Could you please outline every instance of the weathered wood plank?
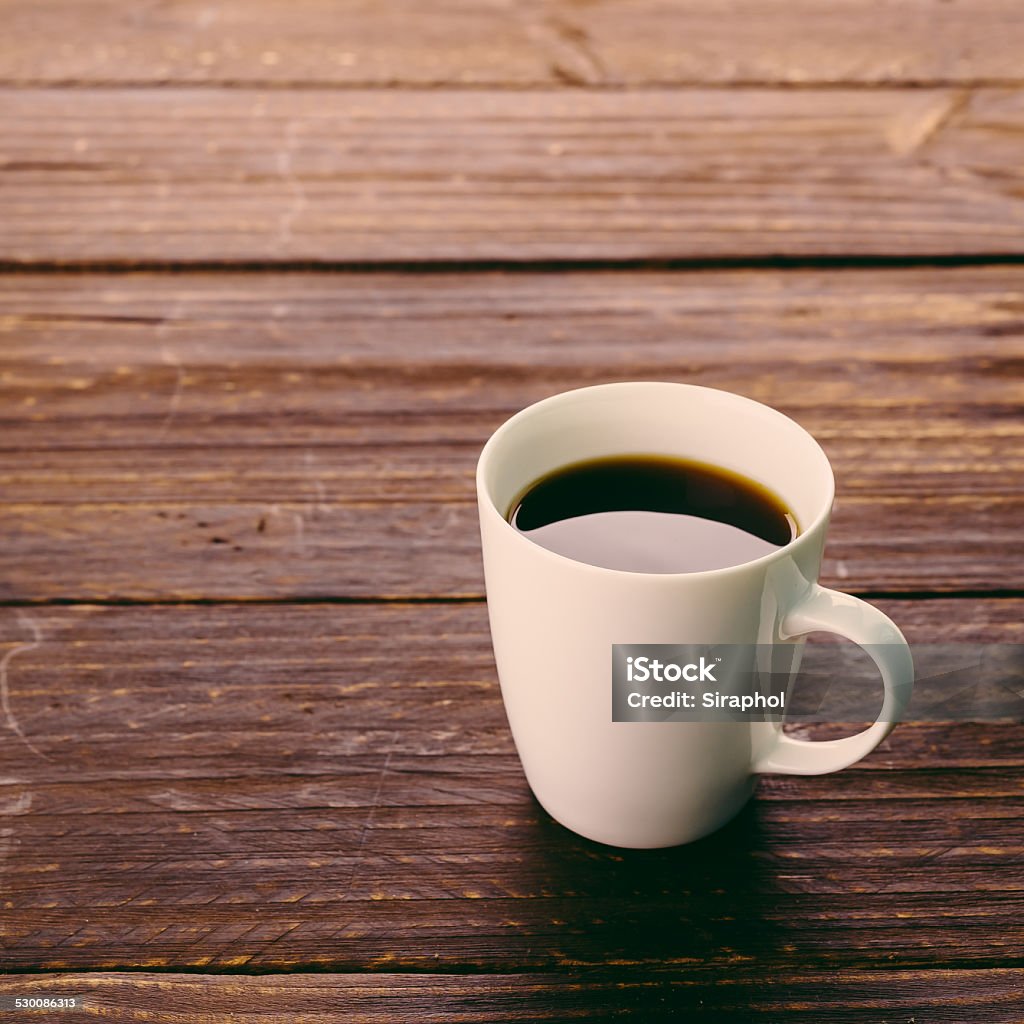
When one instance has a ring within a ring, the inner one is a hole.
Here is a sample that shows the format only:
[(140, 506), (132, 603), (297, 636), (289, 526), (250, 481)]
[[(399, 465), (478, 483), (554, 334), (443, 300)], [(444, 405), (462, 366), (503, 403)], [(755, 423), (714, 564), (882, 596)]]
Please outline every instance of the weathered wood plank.
[[(297, 501), (215, 504), (198, 497), (189, 504), (135, 503), (30, 504), (0, 507), (6, 536), (13, 539), (0, 554), (0, 600), (11, 602), (125, 600), (407, 598), (411, 597), (477, 599), (484, 595), (476, 509), (469, 499), (438, 504), (369, 502), (317, 505), (316, 497)], [(823, 567), (822, 583), (847, 591), (934, 592), (1021, 590), (1020, 525), (1024, 518), (1024, 499), (1016, 494), (1003, 497), (878, 498), (847, 496), (839, 501)], [(966, 517), (971, 528), (958, 533)]]
[(167, 89), (7, 90), (0, 108), (3, 161), (0, 165), (0, 259), (29, 264), (41, 261), (355, 261), (679, 258), (982, 253), (1021, 253), (1024, 216), (1019, 199), (1024, 152), (1024, 92), (1012, 90), (761, 90), (580, 92), (239, 90)]
[[(515, 766), (494, 674), (484, 605), (282, 605), (247, 606), (3, 609), (1, 639), (14, 654), (7, 679), (12, 708), (33, 746), (54, 756), (83, 744), (74, 775), (78, 781), (220, 779), (239, 773), (268, 780), (293, 768), (311, 787), (351, 759), (359, 775), (375, 778), (383, 748), (399, 759), (445, 756), (453, 771), (488, 771), (497, 787), (507, 787), (507, 771)], [(1024, 599), (984, 600), (934, 599), (927, 602), (881, 601), (913, 643), (1018, 641)], [(918, 769), (923, 761), (955, 768), (993, 770), (1016, 765), (1024, 752), (1012, 747), (1013, 725), (1006, 736), (992, 723), (971, 733), (970, 744), (942, 744), (942, 727), (932, 722), (909, 747), (896, 744), (885, 761), (886, 769)], [(66, 769), (43, 758), (32, 764), (34, 778), (58, 784), (67, 779)], [(839, 780), (829, 778), (824, 790), (846, 800)], [(178, 741), (154, 747), (152, 731)], [(406, 655), (398, 658), (389, 637), (399, 637)], [(783, 779), (776, 781), (781, 799), (792, 797)], [(319, 737), (314, 751), (304, 741), (312, 730)], [(399, 774), (392, 785), (420, 784)], [(18, 761), (27, 751), (12, 748), (7, 755)], [(248, 742), (257, 734), (269, 740), (266, 745)], [(246, 760), (240, 760), (239, 744), (247, 744)], [(80, 791), (83, 809), (92, 798)], [(924, 779), (920, 788), (940, 785)], [(519, 799), (516, 781), (510, 799)]]
[(500, 4), (447, 0), (424, 5), (413, 0), (308, 1), (288, 15), (274, 0), (228, 0), (213, 7), (195, 0), (128, 10), (111, 0), (40, 0), (5, 11), (5, 32), (0, 44), (0, 81), (27, 83), (191, 82), (228, 84), (523, 85), (589, 84), (610, 85), (717, 83), (861, 83), (1021, 81), (1021, 8), (1010, 0), (974, 0), (968, 5), (925, 0), (891, 4), (876, 0), (823, 4), (800, 0), (783, 5), (767, 0), (741, 0), (725, 6), (701, 0), (635, 0), (627, 5), (601, 0), (584, 4), (563, 0)]
[(34, 975), (0, 976), (0, 993), (15, 995), (67, 994), (84, 996), (87, 1013), (118, 1024), (179, 1015), (197, 1024), (216, 1024), (243, 1008), (267, 1024), (290, 1024), (297, 1019), (384, 1024), (498, 1024), (580, 1020), (591, 1021), (632, 1019), (655, 1024), (677, 1020), (684, 1011), (709, 1024), (733, 1024), (740, 1020), (820, 1023), (825, 1012), (831, 1024), (876, 1024), (880, 1021), (926, 1020), (930, 1024), (962, 1024), (966, 1020), (984, 1020), (986, 1024), (1018, 1024), (1021, 973), (1014, 969), (887, 970), (764, 972), (737, 964), (717, 975), (683, 964), (674, 967), (674, 978), (654, 977), (621, 971), (600, 976), (579, 972), (495, 975), (399, 974), (238, 976), (155, 973)]
[[(441, 962), (465, 971), (511, 971), (627, 968), (657, 979), (693, 964), (711, 973), (728, 972), (737, 961), (767, 972), (961, 966), (976, 968), (1015, 967), (1020, 971), (1021, 903), (1006, 895), (978, 904), (970, 888), (932, 893), (918, 918), (892, 893), (873, 898), (885, 912), (881, 923), (859, 922), (854, 913), (887, 885), (887, 874), (876, 872), (869, 887), (846, 901), (828, 893), (809, 898), (788, 894), (770, 897), (744, 886), (738, 872), (751, 870), (747, 863), (699, 878), (700, 883), (729, 885), (732, 893), (712, 904), (672, 887), (672, 876), (691, 869), (686, 859), (678, 856), (672, 866), (652, 867), (660, 888), (637, 890), (628, 884), (625, 900), (596, 893), (573, 899), (487, 899), (471, 894), (459, 899), (382, 899), (321, 905), (299, 886), (265, 897), (261, 876), (296, 870), (294, 861), (254, 868), (246, 892), (228, 903), (221, 890), (207, 886), (201, 904), (160, 907), (161, 887), (140, 890), (149, 904), (129, 907), (74, 907), (17, 914), (21, 927), (11, 931), (6, 963), (9, 972), (40, 964), (44, 970), (117, 969), (123, 967), (197, 968), (222, 971), (241, 966), (256, 972), (281, 971), (303, 964), (316, 971), (430, 971)], [(718, 845), (701, 848), (700, 857), (722, 858), (722, 841), (748, 842), (749, 836), (728, 831)], [(567, 876), (587, 871), (587, 860), (550, 868)], [(218, 863), (204, 862), (196, 872), (217, 880)], [(346, 874), (323, 872), (325, 885), (344, 885)], [(966, 917), (948, 907), (970, 906)], [(608, 890), (621, 889), (621, 883), (611, 878)], [(631, 876), (643, 875), (643, 866), (634, 865)]]
[(1003, 589), (1021, 586), (1022, 444), (1023, 279), (1015, 267), (891, 271), (405, 275), (383, 274), (179, 275), (17, 275), (0, 278), (0, 514), (12, 543), (0, 548), (0, 594), (9, 601), (52, 598), (481, 595), (472, 475), (477, 452), (492, 429), (516, 409), (559, 390), (615, 379), (675, 379), (731, 389), (777, 406), (811, 429), (834, 460), (839, 495), (826, 562), (826, 581), (853, 589)]
[[(343, 970), (428, 970), (438, 962), (480, 970), (640, 968), (652, 975), (697, 969), (796, 971), (806, 967), (1020, 966), (1024, 849), (1018, 827), (1024, 793), (1022, 725), (904, 724), (862, 765), (828, 778), (765, 777), (754, 801), (728, 829), (702, 843), (671, 851), (628, 853), (580, 840), (551, 822), (531, 799), (504, 725), (482, 606), (259, 606), (169, 607), (9, 609), (2, 618), (8, 705), (21, 731), (0, 748), (5, 967), (68, 969), (139, 966), (275, 969), (303, 963)], [(1016, 637), (1024, 600), (885, 602), (913, 641), (949, 640), (948, 622), (976, 642)], [(397, 636), (409, 656), (393, 657)]]

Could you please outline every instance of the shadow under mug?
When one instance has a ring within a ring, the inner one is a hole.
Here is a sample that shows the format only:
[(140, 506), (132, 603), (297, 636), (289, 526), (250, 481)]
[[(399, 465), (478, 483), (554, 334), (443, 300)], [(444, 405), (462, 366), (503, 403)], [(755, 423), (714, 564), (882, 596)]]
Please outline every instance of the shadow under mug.
[[(690, 842), (722, 826), (748, 801), (759, 773), (821, 774), (840, 770), (863, 758), (886, 737), (910, 700), (914, 668), (905, 638), (886, 615), (858, 598), (821, 587), (817, 582), (834, 493), (834, 478), (828, 459), (813, 437), (788, 417), (762, 404), (728, 392), (678, 383), (628, 382), (588, 387), (547, 398), (515, 414), (490, 437), (479, 458), (476, 479), (489, 620), (503, 702), (526, 777), (539, 802), (557, 821), (587, 838), (622, 847), (655, 848)], [(592, 566), (547, 550), (517, 531), (506, 519), (511, 503), (533, 482), (560, 467), (583, 460), (625, 454), (677, 456), (716, 465), (768, 486), (793, 510), (802, 531), (784, 547), (744, 564), (694, 573), (641, 573)], [(799, 645), (813, 631), (830, 631), (865, 647), (881, 672), (884, 694), (879, 719), (858, 735), (818, 742), (796, 739), (771, 722), (613, 722), (611, 711), (612, 644), (720, 644)]]

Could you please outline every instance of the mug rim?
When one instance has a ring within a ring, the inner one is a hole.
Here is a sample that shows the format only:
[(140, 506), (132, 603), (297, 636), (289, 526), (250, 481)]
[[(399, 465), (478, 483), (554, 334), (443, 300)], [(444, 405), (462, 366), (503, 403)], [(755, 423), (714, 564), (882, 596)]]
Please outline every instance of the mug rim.
[[(497, 518), (505, 529), (532, 549), (565, 565), (613, 577), (644, 578), (654, 580), (695, 579), (745, 572), (753, 567), (761, 567), (790, 556), (819, 533), (831, 514), (835, 495), (835, 477), (829, 458), (815, 437), (797, 421), (769, 405), (725, 389), (670, 381), (614, 381), (567, 390), (538, 400), (516, 412), (497, 427), (485, 443), (478, 458), (475, 477), (479, 504)], [(585, 393), (638, 387), (671, 388), (714, 395), (720, 399), (757, 408), (760, 412), (794, 426), (819, 454), (826, 473), (826, 497), (812, 521), (795, 537), (779, 548), (753, 559), (733, 565), (687, 572), (649, 572), (612, 568), (581, 561), (543, 547), (520, 532), (502, 514), (484, 480), (485, 469), (495, 458), (494, 453), (502, 438), (520, 422), (547, 408)]]

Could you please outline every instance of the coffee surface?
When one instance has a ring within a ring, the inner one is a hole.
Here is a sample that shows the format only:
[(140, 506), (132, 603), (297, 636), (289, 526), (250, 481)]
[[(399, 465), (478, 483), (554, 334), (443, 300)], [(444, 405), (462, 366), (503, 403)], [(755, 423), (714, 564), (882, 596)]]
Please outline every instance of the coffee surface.
[(590, 460), (567, 465), (532, 483), (514, 503), (507, 518), (518, 531), (541, 546), (575, 560), (607, 568), (645, 573), (680, 573), (717, 569), (750, 561), (783, 547), (799, 533), (795, 518), (780, 498), (762, 485), (723, 468), (679, 458), (649, 455), (626, 455)]

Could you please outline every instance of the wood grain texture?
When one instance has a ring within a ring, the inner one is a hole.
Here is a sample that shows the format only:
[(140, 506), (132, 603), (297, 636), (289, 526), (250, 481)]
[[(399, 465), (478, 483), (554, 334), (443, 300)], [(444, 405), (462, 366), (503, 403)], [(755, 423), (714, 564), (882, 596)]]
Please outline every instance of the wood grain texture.
[[(879, 601), (913, 642), (1020, 640), (1022, 589), (1024, 284), (1020, 268), (487, 274), (473, 262), (720, 260), (1024, 255), (1023, 9), (1011, 0), (734, 0), (596, 0), (303, 2), (40, 0), (0, 5), (0, 263), (49, 271), (0, 275), (0, 994), (86, 994), (89, 1015), (111, 1020), (424, 1022), (643, 1021), (1017, 1024), (1024, 1019), (1024, 725), (1012, 722), (905, 722), (864, 762), (831, 778), (767, 777), (734, 823), (700, 843), (669, 851), (625, 852), (587, 842), (554, 824), (531, 797), (510, 738), (493, 670), (478, 556), (471, 473), (479, 446), (510, 412), (556, 391), (611, 379), (680, 379), (739, 391), (782, 408), (818, 435), (837, 467), (839, 494), (824, 581), (851, 591), (933, 592), (928, 599)], [(179, 273), (53, 273), (61, 267), (161, 265)], [(226, 273), (223, 269), (319, 264), (356, 273)], [(457, 273), (368, 273), (371, 263), (425, 266)], [(67, 606), (81, 597), (190, 605)], [(800, 732), (830, 739), (845, 727), (819, 724)]]
[[(808, 970), (1021, 967), (1023, 726), (905, 723), (863, 763), (832, 778), (765, 777), (754, 802), (726, 830), (698, 844), (667, 851), (628, 852), (587, 842), (554, 825), (531, 799), (505, 726), (482, 606), (253, 606), (7, 609), (0, 619), (6, 653), (8, 706), (21, 731), (0, 748), (4, 851), (0, 913), (7, 970), (139, 967), (272, 971), (302, 965), (344, 971), (641, 970), (646, 980), (742, 970), (750, 977)], [(1024, 600), (884, 602), (913, 642), (950, 638), (994, 641), (1016, 637)]]
[(38, 0), (31, 4), (8, 4), (0, 50), (0, 81), (26, 83), (191, 82), (225, 84), (489, 85), (504, 86), (782, 83), (887, 83), (1020, 81), (1024, 17), (1014, 0), (971, 0), (970, 4), (929, 0), (844, 0), (825, 5), (809, 0), (741, 0), (725, 5), (703, 0), (633, 0), (629, 3), (540, 0), (494, 3), (448, 0), (427, 5), (411, 0), (304, 1), (300, 17), (285, 17), (275, 0), (227, 0), (213, 5), (197, 0), (129, 7), (107, 0)]
[(738, 391), (790, 413), (819, 438), (836, 466), (838, 498), (825, 564), (826, 582), (849, 589), (1014, 589), (1024, 581), (1021, 555), (1024, 295), (1018, 267), (953, 270), (519, 274), (19, 275), (0, 279), (0, 521), (13, 543), (0, 548), (2, 599), (350, 596), (481, 596), (473, 481), (474, 461), (489, 432), (518, 408), (561, 390), (614, 379), (676, 379)]
[(0, 164), (0, 259), (28, 264), (58, 262), (383, 261), (679, 258), (1020, 253), (1024, 223), (1021, 169), (1024, 165), (1024, 92), (1013, 90), (770, 90), (591, 92), (231, 90), (173, 89), (7, 90), (0, 105), (3, 160)]
[(485, 975), (401, 974), (234, 976), (202, 976), (149, 972), (0, 976), (0, 993), (21, 995), (60, 994), (84, 995), (87, 1015), (122, 1024), (179, 1014), (194, 1024), (216, 1024), (242, 1011), (268, 1024), (357, 1021), (361, 1024), (524, 1024), (532, 1022), (621, 1020), (624, 1016), (651, 1024), (679, 1020), (682, 1012), (709, 1024), (783, 1020), (820, 1024), (825, 1013), (830, 1024), (873, 1024), (917, 1020), (931, 1024), (962, 1024), (966, 1021), (983, 1021), (987, 1024), (1019, 1024), (1021, 974), (1013, 969), (926, 971), (887, 970), (772, 972), (767, 975), (735, 965), (728, 973), (712, 976), (706, 971), (680, 964), (672, 978), (639, 976), (621, 971), (599, 977), (591, 973)]

